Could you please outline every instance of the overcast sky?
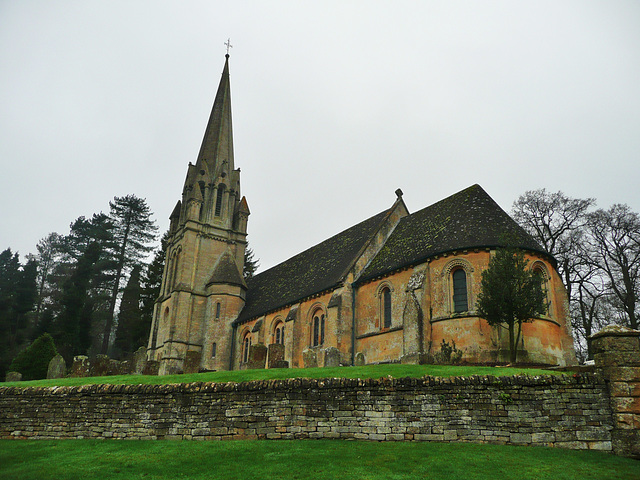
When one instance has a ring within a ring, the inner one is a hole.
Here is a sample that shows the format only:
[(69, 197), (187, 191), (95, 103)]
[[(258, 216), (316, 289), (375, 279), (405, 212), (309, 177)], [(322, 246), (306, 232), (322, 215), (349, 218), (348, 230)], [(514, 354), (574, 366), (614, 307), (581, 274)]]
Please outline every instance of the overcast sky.
[(623, 202), (640, 212), (640, 2), (634, 1), (326, 1), (319, 2), (283, 1), (16, 1), (0, 0), (0, 251), (8, 247), (22, 255), (35, 251), (36, 242), (51, 232), (66, 234), (73, 219), (107, 210), (110, 199), (131, 193), (146, 199), (162, 231), (181, 192), (188, 162), (195, 162), (224, 62), (226, 38), (231, 37), (230, 66), (236, 167), (242, 168), (241, 187), (250, 207), (249, 242), (265, 269), (391, 206), (400, 187), (409, 210), (413, 212), (478, 182), (506, 211), (525, 190), (545, 188), (575, 197), (596, 197), (599, 208)]

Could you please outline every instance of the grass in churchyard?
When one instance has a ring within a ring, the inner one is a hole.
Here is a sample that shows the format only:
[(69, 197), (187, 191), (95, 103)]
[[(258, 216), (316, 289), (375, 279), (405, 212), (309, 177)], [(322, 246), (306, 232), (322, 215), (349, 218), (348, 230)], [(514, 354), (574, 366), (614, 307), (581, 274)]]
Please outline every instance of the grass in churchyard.
[(606, 453), (593, 451), (576, 451), (538, 447), (524, 447), (454, 443), (388, 442), (360, 442), (335, 440), (198, 442), (194, 441), (100, 441), (96, 440), (32, 441), (2, 440), (0, 444), (0, 476), (3, 480), (14, 479), (107, 479), (242, 479), (253, 478), (276, 479), (432, 479), (537, 480), (608, 479), (640, 480), (640, 461), (618, 457)]
[(377, 378), (390, 376), (395, 378), (408, 377), (421, 377), (427, 375), (444, 377), (481, 375), (507, 376), (524, 374), (529, 375), (558, 374), (559, 372), (533, 368), (477, 366), (421, 365), (386, 364), (382, 365), (354, 366), (346, 367), (293, 369), (273, 369), (209, 372), (205, 373), (161, 376), (128, 375), (101, 377), (71, 378), (4, 383), (0, 383), (0, 386), (72, 386), (98, 383), (103, 384), (158, 384), (204, 382), (240, 382), (254, 380), (297, 378)]

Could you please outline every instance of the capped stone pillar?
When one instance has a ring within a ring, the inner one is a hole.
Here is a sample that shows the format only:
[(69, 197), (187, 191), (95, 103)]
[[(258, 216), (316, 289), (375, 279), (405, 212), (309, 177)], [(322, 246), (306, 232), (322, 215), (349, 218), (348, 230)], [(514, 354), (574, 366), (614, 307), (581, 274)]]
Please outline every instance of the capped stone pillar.
[(610, 325), (590, 337), (592, 345), (596, 367), (604, 376), (608, 383), (609, 389), (610, 403), (614, 419), (614, 428), (612, 432), (612, 449), (614, 454), (640, 459), (640, 331), (616, 325)]

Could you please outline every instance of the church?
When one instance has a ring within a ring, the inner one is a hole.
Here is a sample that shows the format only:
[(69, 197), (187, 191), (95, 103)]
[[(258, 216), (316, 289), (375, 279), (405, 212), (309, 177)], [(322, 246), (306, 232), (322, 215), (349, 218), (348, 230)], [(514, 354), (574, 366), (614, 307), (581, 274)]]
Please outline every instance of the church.
[(451, 348), (462, 362), (485, 363), (508, 361), (509, 354), (507, 330), (490, 326), (475, 311), (482, 271), (487, 268), (492, 254), (509, 238), (525, 251), (530, 267), (543, 275), (549, 308), (546, 314), (523, 325), (523, 337), (519, 345), (518, 359), (522, 362), (563, 366), (575, 363), (566, 291), (556, 269), (556, 262), (477, 184), (411, 214), (405, 205), (400, 188), (391, 196), (388, 208), (273, 267), (245, 280), (242, 276), (250, 210), (240, 188), (240, 172), (234, 162), (228, 53), (196, 163), (189, 163), (181, 197), (170, 216), (170, 228), (161, 291), (155, 307), (148, 345), (148, 359), (158, 361), (160, 375), (194, 370), (230, 370), (248, 368), (313, 367), (383, 363), (429, 363)]

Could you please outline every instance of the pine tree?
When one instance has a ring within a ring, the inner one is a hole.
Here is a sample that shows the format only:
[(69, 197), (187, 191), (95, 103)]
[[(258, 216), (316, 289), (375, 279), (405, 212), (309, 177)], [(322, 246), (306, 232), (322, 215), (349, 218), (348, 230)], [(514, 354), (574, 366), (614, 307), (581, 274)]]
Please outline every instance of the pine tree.
[(531, 321), (535, 316), (546, 312), (546, 297), (542, 285), (543, 280), (540, 275), (528, 268), (528, 262), (521, 250), (509, 248), (497, 249), (495, 255), (490, 260), (488, 269), (482, 272), (481, 291), (476, 304), (478, 315), (485, 319), (490, 325), (508, 329), (509, 335), (510, 361), (515, 364), (517, 360), (517, 347), (520, 341), (522, 329), (522, 323)]
[(248, 279), (252, 278), (255, 272), (259, 266), (259, 259), (255, 258), (253, 250), (247, 246), (245, 250), (243, 269), (243, 275), (244, 279)]
[(10, 248), (0, 252), (0, 370), (4, 379), (4, 374), (11, 360), (15, 354), (17, 348), (15, 335), (12, 334), (16, 324), (16, 291), (15, 287), (18, 282), (20, 275), (20, 263), (18, 253), (12, 253)]
[(148, 329), (144, 322), (141, 307), (141, 303), (140, 266), (135, 266), (132, 271), (127, 284), (124, 289), (120, 305), (114, 347), (116, 353), (116, 357), (124, 358), (131, 354), (139, 347), (146, 344), (146, 340), (145, 336), (148, 336)]
[(86, 354), (91, 344), (91, 327), (94, 319), (96, 300), (91, 294), (91, 289), (97, 278), (96, 272), (102, 252), (102, 248), (97, 242), (93, 242), (87, 248), (85, 252), (78, 261), (73, 272), (64, 284), (61, 303), (62, 311), (55, 321), (55, 337), (62, 355), (69, 364), (75, 355)]
[(160, 295), (162, 282), (162, 278), (165, 262), (165, 257), (168, 244), (169, 233), (167, 230), (161, 238), (160, 247), (157, 248), (151, 263), (146, 266), (142, 281), (142, 285), (141, 304), (143, 321), (146, 327), (146, 339), (144, 344), (146, 345), (148, 338), (153, 316), (156, 301)]
[(103, 332), (101, 351), (104, 355), (108, 352), (111, 334), (112, 334), (115, 309), (122, 279), (126, 272), (141, 262), (152, 249), (150, 245), (156, 238), (157, 227), (151, 218), (151, 212), (144, 199), (139, 198), (134, 195), (128, 195), (124, 197), (114, 197), (114, 201), (110, 202), (110, 218), (113, 225), (114, 253), (114, 275), (110, 297), (109, 307)]

